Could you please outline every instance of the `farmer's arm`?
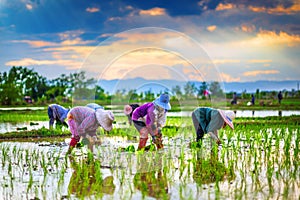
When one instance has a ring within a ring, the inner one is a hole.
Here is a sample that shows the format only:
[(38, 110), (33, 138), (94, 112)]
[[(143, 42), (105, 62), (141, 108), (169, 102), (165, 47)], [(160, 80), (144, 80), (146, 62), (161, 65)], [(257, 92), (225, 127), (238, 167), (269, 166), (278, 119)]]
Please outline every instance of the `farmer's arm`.
[(146, 121), (146, 125), (149, 131), (151, 136), (153, 136), (157, 134), (157, 125), (155, 123), (155, 116), (156, 118), (154, 111), (153, 113), (154, 109), (154, 105), (153, 107), (149, 107), (147, 112)]

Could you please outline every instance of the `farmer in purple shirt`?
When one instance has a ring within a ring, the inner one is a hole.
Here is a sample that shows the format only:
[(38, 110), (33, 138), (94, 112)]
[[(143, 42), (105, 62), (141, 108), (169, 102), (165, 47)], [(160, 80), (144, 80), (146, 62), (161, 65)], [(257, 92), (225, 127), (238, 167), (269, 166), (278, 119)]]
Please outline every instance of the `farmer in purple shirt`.
[(56, 119), (56, 124), (59, 125), (64, 125), (68, 127), (67, 122), (66, 124), (65, 120), (70, 109), (67, 109), (62, 106), (61, 106), (57, 104), (52, 104), (48, 106), (48, 111), (49, 123), (49, 127), (50, 129), (53, 128), (54, 122)]
[(84, 106), (78, 106), (71, 109), (68, 115), (68, 122), (72, 136), (69, 148), (68, 153), (69, 154), (79, 141), (81, 136), (82, 137), (86, 138), (89, 140), (90, 144), (89, 148), (92, 150), (92, 146), (98, 139), (96, 135), (96, 131), (100, 126), (104, 128), (104, 130), (109, 131), (112, 129), (112, 124), (114, 120), (114, 116), (112, 112), (111, 111), (107, 111), (103, 109), (99, 109), (95, 110), (91, 108)]
[(166, 115), (167, 111), (171, 109), (171, 106), (169, 102), (169, 96), (166, 94), (162, 94), (162, 95), (152, 102), (148, 103), (146, 103), (140, 107), (136, 108), (132, 115), (132, 118), (135, 128), (139, 131), (140, 135), (140, 139), (138, 147), (138, 151), (139, 150), (143, 149), (146, 145), (148, 138), (148, 136), (149, 132), (152, 137), (152, 142), (157, 145), (157, 149), (159, 149), (163, 148), (162, 139), (161, 128), (165, 125), (166, 119)]

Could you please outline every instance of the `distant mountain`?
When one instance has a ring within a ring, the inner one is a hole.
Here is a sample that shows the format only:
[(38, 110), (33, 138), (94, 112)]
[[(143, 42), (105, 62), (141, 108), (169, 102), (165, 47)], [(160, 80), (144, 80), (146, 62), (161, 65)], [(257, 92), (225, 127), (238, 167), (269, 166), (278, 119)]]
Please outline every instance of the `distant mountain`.
[[(179, 86), (183, 90), (184, 85), (188, 82), (172, 80), (146, 80), (142, 78), (135, 78), (131, 79), (120, 80), (116, 79), (112, 80), (103, 80), (99, 81), (99, 84), (103, 89), (111, 94), (115, 93), (118, 90), (122, 91), (123, 89), (127, 92), (132, 89), (136, 89), (138, 93), (147, 91), (151, 90), (151, 92), (157, 93), (172, 90), (175, 86)], [(291, 90), (293, 89), (298, 91), (299, 87), (300, 81), (256, 81), (254, 82), (225, 82), (220, 86), (224, 87), (225, 92), (235, 92), (240, 93), (246, 90), (247, 93), (255, 93), (258, 88), (261, 91), (270, 91)], [(192, 81), (198, 88), (203, 82), (198, 82)]]

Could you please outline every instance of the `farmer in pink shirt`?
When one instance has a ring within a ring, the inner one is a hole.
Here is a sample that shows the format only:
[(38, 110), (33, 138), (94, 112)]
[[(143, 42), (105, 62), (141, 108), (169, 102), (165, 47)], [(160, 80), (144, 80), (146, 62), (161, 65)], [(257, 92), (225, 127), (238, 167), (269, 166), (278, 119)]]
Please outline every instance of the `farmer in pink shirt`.
[[(98, 140), (98, 139), (96, 135), (96, 131), (100, 126), (104, 128), (104, 130), (109, 131), (112, 129), (112, 124), (114, 120), (114, 116), (112, 112), (101, 109), (94, 110), (94, 109), (84, 106), (80, 106), (72, 108), (68, 114), (68, 122), (72, 136), (71, 141), (69, 147), (68, 154), (70, 154), (72, 150), (76, 145), (79, 141), (81, 136), (82, 137), (87, 138), (90, 142), (92, 144)], [(93, 146), (89, 146), (90, 149)]]
[(140, 139), (138, 147), (138, 151), (139, 150), (143, 149), (146, 145), (148, 138), (149, 133), (152, 137), (152, 142), (157, 145), (157, 149), (159, 149), (163, 148), (162, 139), (161, 128), (165, 125), (166, 119), (166, 115), (167, 111), (171, 109), (171, 106), (169, 102), (169, 96), (166, 94), (162, 94), (162, 95), (152, 102), (148, 103), (146, 103), (143, 105), (135, 109), (132, 115), (132, 119), (135, 127), (139, 132), (140, 134)]

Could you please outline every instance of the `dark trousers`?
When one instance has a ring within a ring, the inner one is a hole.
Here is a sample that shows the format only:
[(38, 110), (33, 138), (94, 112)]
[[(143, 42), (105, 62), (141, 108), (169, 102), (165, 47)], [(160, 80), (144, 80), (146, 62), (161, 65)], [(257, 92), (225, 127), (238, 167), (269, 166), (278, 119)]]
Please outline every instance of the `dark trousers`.
[(200, 124), (199, 123), (199, 122), (196, 117), (194, 113), (192, 113), (192, 119), (194, 127), (196, 131), (197, 138), (196, 139), (197, 143), (200, 139), (201, 141), (204, 135), (204, 132)]

